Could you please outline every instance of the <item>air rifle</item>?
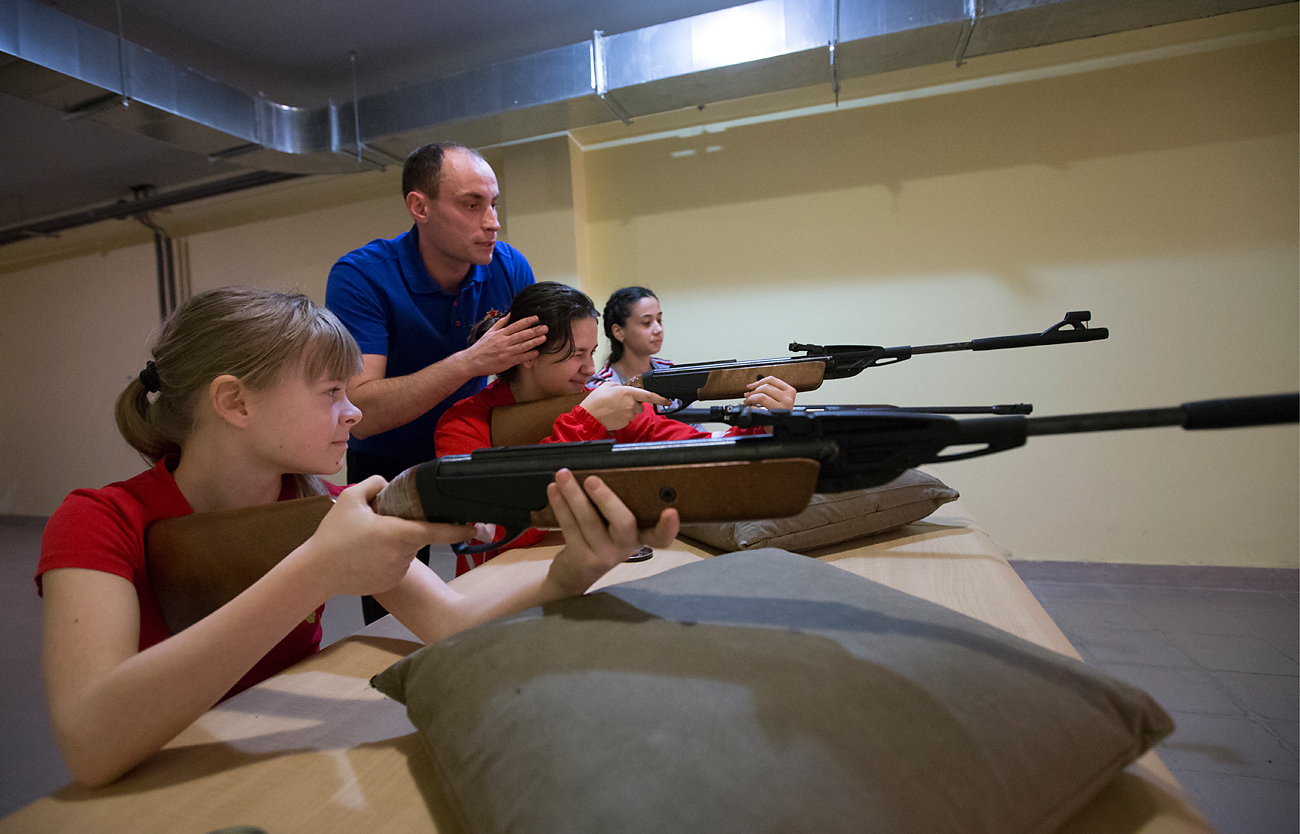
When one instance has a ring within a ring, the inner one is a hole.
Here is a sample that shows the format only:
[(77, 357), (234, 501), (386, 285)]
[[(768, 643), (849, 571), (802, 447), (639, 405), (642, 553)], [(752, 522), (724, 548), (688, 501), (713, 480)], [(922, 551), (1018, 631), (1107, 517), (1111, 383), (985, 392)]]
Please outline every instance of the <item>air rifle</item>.
[(963, 351), (982, 351), (1094, 341), (1108, 338), (1108, 328), (1087, 328), (1091, 315), (1089, 311), (1068, 312), (1062, 320), (1040, 333), (984, 338), (969, 341), (917, 346), (886, 347), (863, 345), (820, 345), (791, 342), (788, 349), (805, 355), (742, 362), (728, 361), (679, 365), (648, 371), (640, 377), (641, 387), (680, 402), (683, 409), (696, 401), (741, 398), (747, 393), (746, 385), (765, 376), (775, 376), (801, 392), (818, 389), (824, 379), (840, 379), (854, 376), (869, 368), (895, 364), (917, 355)]
[[(445, 456), (404, 471), (376, 498), (378, 511), (433, 521), (494, 523), (507, 527), (506, 541), (530, 527), (556, 527), (545, 500), (545, 488), (559, 468), (570, 468), (579, 478), (595, 473), (607, 482), (644, 526), (653, 526), (663, 509), (676, 506), (684, 523), (771, 518), (797, 514), (816, 492), (831, 493), (882, 485), (915, 466), (968, 459), (1020, 447), (1031, 436), (1170, 426), (1196, 430), (1297, 422), (1300, 412), (1300, 393), (1195, 402), (1169, 408), (1040, 417), (1013, 415), (957, 419), (947, 415), (902, 410), (830, 406), (777, 411), (735, 406), (683, 411), (679, 416), (688, 421), (709, 420), (740, 426), (771, 426), (772, 434), (693, 440), (621, 444), (606, 440), (478, 450), (469, 455)], [(969, 446), (974, 449), (944, 454), (948, 448)]]
[[(1038, 417), (1017, 414), (959, 419), (947, 415), (904, 410), (830, 406), (777, 411), (732, 406), (683, 413), (684, 419), (710, 419), (741, 426), (771, 426), (772, 434), (694, 440), (623, 444), (608, 440), (477, 450), (473, 454), (445, 456), (405, 470), (374, 499), (375, 510), (383, 514), (447, 523), (482, 522), (505, 526), (507, 542), (530, 527), (557, 528), (545, 490), (559, 468), (570, 468), (579, 478), (598, 474), (633, 512), (641, 526), (653, 526), (664, 508), (675, 507), (684, 523), (786, 517), (804, 510), (815, 492), (832, 493), (883, 485), (914, 466), (962, 460), (1020, 447), (1032, 436), (1171, 426), (1197, 430), (1300, 422), (1300, 393), (1193, 402), (1170, 408)], [(234, 596), (228, 591), (199, 600), (195, 593), (208, 585), (187, 568), (197, 558), (184, 549), (194, 539), (187, 530), (200, 524), (211, 532), (203, 546), (226, 549), (211, 561), (229, 566), (232, 553), (245, 557), (229, 543), (241, 538), (255, 551), (260, 533), (289, 528), (280, 518), (292, 518), (297, 529), (276, 554), (264, 553), (261, 567), (245, 571), (255, 579), (307, 537), (329, 506), (321, 499), (302, 499), (225, 513), (184, 516), (151, 524), (146, 543), (150, 572), (169, 627), (188, 625)], [(506, 542), (495, 542), (482, 548), (500, 548)], [(952, 447), (972, 447), (963, 451), (945, 452)]]
[[(818, 345), (790, 342), (790, 351), (802, 351), (804, 355), (747, 361), (730, 360), (680, 365), (648, 371), (630, 383), (679, 402), (673, 409), (659, 412), (681, 417), (680, 411), (698, 400), (740, 399), (747, 393), (747, 385), (766, 376), (775, 376), (801, 392), (817, 390), (824, 379), (840, 379), (854, 376), (869, 368), (895, 364), (917, 355), (963, 351), (983, 351), (1103, 340), (1109, 337), (1107, 328), (1089, 328), (1090, 311), (1074, 311), (1041, 333), (983, 338), (970, 341), (917, 346), (884, 347), (865, 345)], [(509, 446), (533, 444), (550, 435), (554, 420), (580, 403), (587, 394), (583, 393), (494, 408), (490, 428), (493, 445)]]

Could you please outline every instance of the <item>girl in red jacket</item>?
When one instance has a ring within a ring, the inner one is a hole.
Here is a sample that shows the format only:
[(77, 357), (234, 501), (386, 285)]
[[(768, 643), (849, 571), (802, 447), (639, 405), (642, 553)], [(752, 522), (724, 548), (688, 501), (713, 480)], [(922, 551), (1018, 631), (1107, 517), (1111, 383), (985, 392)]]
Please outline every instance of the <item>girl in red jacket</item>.
[[(554, 282), (540, 282), (519, 291), (507, 312), (514, 321), (534, 315), (547, 329), (546, 340), (534, 358), (505, 371), (480, 392), (453, 405), (440, 420), (434, 437), (437, 455), (465, 454), (491, 445), (490, 412), (495, 407), (584, 392), (593, 373), (599, 333), (598, 314), (590, 298), (577, 289)], [(706, 438), (712, 435), (655, 412), (654, 405), (668, 406), (669, 400), (640, 388), (608, 382), (591, 389), (581, 403), (555, 420), (550, 435), (542, 443), (596, 440), (612, 437), (618, 442), (641, 442)], [(744, 405), (785, 410), (794, 406), (795, 388), (770, 375), (749, 384)], [(541, 537), (541, 531), (532, 531), (514, 542), (518, 547), (533, 543)], [(479, 323), (475, 333), (482, 333), (498, 319), (494, 316)], [(732, 429), (727, 434), (762, 433), (765, 429)], [(462, 555), (457, 569), (459, 574), (473, 567)], [(480, 564), (495, 553), (479, 554), (474, 564)]]

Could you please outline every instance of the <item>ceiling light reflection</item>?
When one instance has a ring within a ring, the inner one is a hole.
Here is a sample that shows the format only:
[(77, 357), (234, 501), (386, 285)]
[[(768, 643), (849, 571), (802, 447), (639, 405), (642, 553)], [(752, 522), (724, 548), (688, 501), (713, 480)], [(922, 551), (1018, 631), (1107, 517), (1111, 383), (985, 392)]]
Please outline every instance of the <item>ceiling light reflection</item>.
[(692, 53), (695, 71), (761, 59), (785, 53), (784, 0), (763, 0), (755, 3), (698, 16), (691, 21)]

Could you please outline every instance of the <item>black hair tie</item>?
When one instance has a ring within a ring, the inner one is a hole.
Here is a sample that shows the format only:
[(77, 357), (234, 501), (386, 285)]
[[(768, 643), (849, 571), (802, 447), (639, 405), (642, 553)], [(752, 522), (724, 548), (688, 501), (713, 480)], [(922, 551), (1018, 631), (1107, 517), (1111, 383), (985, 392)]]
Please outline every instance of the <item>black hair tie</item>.
[(151, 360), (146, 363), (145, 369), (140, 372), (139, 379), (147, 392), (152, 393), (160, 391), (161, 387), (161, 380), (157, 370), (156, 363)]

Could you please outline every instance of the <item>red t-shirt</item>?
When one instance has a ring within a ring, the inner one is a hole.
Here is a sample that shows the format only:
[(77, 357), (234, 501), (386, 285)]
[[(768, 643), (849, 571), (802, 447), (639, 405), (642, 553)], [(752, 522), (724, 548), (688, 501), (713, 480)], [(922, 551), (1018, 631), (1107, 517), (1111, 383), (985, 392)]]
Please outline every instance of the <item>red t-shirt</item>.
[[(126, 481), (114, 483), (100, 489), (80, 489), (72, 492), (52, 515), (44, 530), (36, 580), (39, 594), (44, 572), (64, 568), (82, 568), (102, 571), (128, 579), (136, 589), (140, 610), (140, 652), (170, 637), (147, 570), (144, 548), (144, 531), (152, 521), (189, 514), (194, 512), (180, 491), (171, 472), (179, 459), (170, 455), (145, 472)], [(229, 697), (281, 671), (319, 650), (323, 604), (256, 664), (224, 697)], [(278, 501), (297, 497), (294, 479), (286, 475)], [(343, 489), (330, 484), (330, 492), (335, 495)]]

